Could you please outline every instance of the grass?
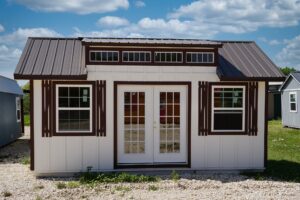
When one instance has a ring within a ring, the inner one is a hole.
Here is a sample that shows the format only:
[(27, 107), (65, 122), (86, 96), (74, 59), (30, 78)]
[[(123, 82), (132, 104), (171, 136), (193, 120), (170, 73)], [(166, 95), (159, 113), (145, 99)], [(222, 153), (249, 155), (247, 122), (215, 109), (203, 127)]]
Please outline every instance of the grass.
[(173, 181), (178, 181), (180, 179), (180, 175), (174, 170), (172, 171), (170, 176)]
[(25, 114), (24, 117), (24, 125), (26, 126), (30, 126), (30, 115), (29, 114)]
[(137, 175), (133, 174), (125, 173), (99, 173), (89, 172), (90, 171), (83, 173), (80, 177), (80, 178), (79, 182), (82, 184), (87, 184), (91, 185), (101, 183), (132, 183), (151, 182), (155, 182), (159, 181), (159, 178), (154, 176)]
[(58, 189), (63, 189), (67, 188), (67, 187), (66, 183), (62, 182), (58, 182), (56, 185)]
[(23, 158), (22, 157), (21, 163), (24, 165), (29, 165), (30, 163), (30, 158), (31, 157), (27, 156)]
[(151, 191), (155, 191), (159, 190), (159, 187), (154, 185), (149, 185), (148, 190)]
[(70, 188), (78, 188), (80, 185), (81, 184), (77, 181), (71, 181), (67, 183), (67, 187)]
[(269, 121), (268, 128), (269, 126), (268, 145), (268, 157), (267, 168), (264, 172), (260, 173), (246, 173), (251, 176), (258, 180), (262, 180), (266, 178), (271, 178), (277, 180), (287, 181), (294, 182), (300, 182), (300, 130), (296, 129), (286, 128), (282, 128), (281, 121), (277, 120), (272, 120), (274, 121)]

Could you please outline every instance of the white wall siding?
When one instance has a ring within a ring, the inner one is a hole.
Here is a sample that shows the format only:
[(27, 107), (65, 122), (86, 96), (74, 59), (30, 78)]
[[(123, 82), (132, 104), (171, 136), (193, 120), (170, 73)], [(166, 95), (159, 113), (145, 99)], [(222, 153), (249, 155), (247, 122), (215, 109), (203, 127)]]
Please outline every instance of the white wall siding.
[(189, 81), (192, 83), (191, 132), (191, 168), (200, 170), (211, 169), (264, 169), (264, 98), (265, 86), (264, 82), (259, 82), (258, 123), (258, 136), (253, 136), (241, 135), (235, 136), (231, 135), (221, 136), (198, 136), (198, 81), (219, 81), (215, 67), (159, 66), (98, 66), (87, 66), (88, 76), (88, 80), (106, 80), (106, 137), (85, 136), (72, 136), (68, 137), (60, 136), (55, 136), (48, 138), (42, 138), (41, 127), (41, 81), (34, 81), (34, 96), (35, 106), (34, 110), (35, 150), (35, 172), (40, 173), (67, 172), (72, 172), (85, 171), (88, 166), (91, 166), (93, 170), (113, 170), (114, 162), (114, 144), (113, 140), (114, 126), (114, 81)]

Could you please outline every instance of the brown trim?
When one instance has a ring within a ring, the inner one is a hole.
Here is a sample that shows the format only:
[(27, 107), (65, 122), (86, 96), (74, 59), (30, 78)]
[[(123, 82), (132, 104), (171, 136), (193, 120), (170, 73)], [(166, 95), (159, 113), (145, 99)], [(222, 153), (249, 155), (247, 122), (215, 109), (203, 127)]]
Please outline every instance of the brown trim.
[(23, 131), (25, 131), (24, 126), (24, 104), (23, 97), (19, 98), (22, 100), (20, 100), (21, 106), (21, 114), (20, 112), (21, 116), (21, 131), (24, 135), (25, 132)]
[(257, 124), (258, 106), (258, 83), (256, 82), (249, 82), (249, 86), (248, 99), (249, 103), (248, 104), (248, 135), (251, 136), (257, 136)]
[(83, 75), (34, 75), (28, 74), (30, 75), (18, 74), (14, 74), (14, 79), (25, 80), (58, 80), (87, 80), (87, 74)]
[[(209, 124), (209, 130), (208, 135), (214, 136), (221, 135), (247, 135), (248, 133), (247, 129), (248, 125), (248, 97), (247, 99), (248, 91), (248, 83), (246, 82), (210, 82), (209, 85), (209, 113), (207, 120)], [(211, 124), (212, 110), (211, 106), (212, 100), (212, 86), (216, 86), (218, 85), (227, 86), (225, 85), (232, 86), (245, 86), (245, 120), (245, 124), (244, 131), (236, 132), (213, 132), (211, 129)]]
[(208, 115), (209, 103), (209, 83), (204, 81), (198, 83), (198, 135), (201, 136), (207, 136), (209, 131)]
[(268, 154), (268, 81), (265, 81), (265, 109), (264, 126), (264, 167), (267, 168)]
[(284, 81), (285, 79), (285, 77), (239, 77), (241, 78), (233, 77), (226, 77), (218, 74), (218, 75), (220, 79), (220, 81)]
[(96, 84), (96, 89), (93, 91), (96, 91), (95, 95), (96, 99), (95, 98), (96, 105), (95, 105), (97, 116), (95, 116), (96, 122), (96, 135), (99, 136), (106, 136), (106, 81), (97, 81)]
[(30, 141), (29, 139), (30, 147), (30, 170), (34, 170), (35, 169), (34, 162), (35, 161), (34, 156), (34, 91), (33, 80), (30, 80)]
[[(204, 66), (211, 67), (209, 66), (216, 67), (217, 65), (218, 59), (216, 52), (218, 52), (218, 50), (214, 48), (210, 49), (179, 49), (174, 48), (170, 49), (166, 48), (162, 49), (152, 48), (151, 47), (147, 48), (143, 48), (137, 47), (133, 48), (109, 47), (93, 47), (87, 46), (86, 49), (85, 53), (86, 57), (86, 65), (133, 65), (154, 66), (152, 65), (159, 66)], [(103, 51), (118, 51), (119, 55), (119, 60), (114, 62), (94, 62), (90, 61), (90, 56), (89, 52), (92, 51), (98, 51), (96, 50)], [(151, 61), (149, 62), (123, 62), (122, 59), (122, 52), (124, 51), (147, 51), (151, 52)], [(212, 63), (187, 63), (186, 60), (186, 52), (213, 52), (214, 54), (214, 62)], [(158, 63), (160, 62), (155, 62), (155, 52), (182, 52), (182, 62), (166, 62)]]
[[(141, 168), (172, 167), (185, 167), (190, 168), (191, 166), (191, 82), (186, 82), (182, 81), (178, 82), (173, 82), (147, 81), (115, 81), (114, 84), (114, 169), (127, 168)], [(187, 121), (188, 119), (187, 126), (187, 139), (188, 143), (187, 148), (188, 148), (187, 163), (181, 164), (176, 163), (174, 164), (163, 164), (143, 165), (139, 164), (135, 165), (136, 164), (128, 165), (119, 165), (118, 162), (118, 149), (117, 142), (118, 132), (117, 134), (118, 128), (118, 123), (117, 119), (118, 111), (117, 107), (118, 97), (117, 99), (118, 93), (118, 85), (186, 85), (187, 87), (188, 95), (187, 93), (188, 99)]]
[[(53, 81), (52, 90), (53, 88), (53, 99), (52, 97), (53, 105), (52, 110), (54, 117), (55, 116), (56, 110), (56, 85), (58, 84), (73, 85), (71, 84), (82, 85), (91, 85), (92, 87), (92, 91), (90, 91), (92, 95), (92, 99), (94, 102), (95, 98), (95, 94), (94, 90), (95, 86), (95, 81)], [(92, 109), (91, 107), (93, 119), (91, 119), (92, 121), (92, 132), (78, 132), (80, 133), (72, 132), (64, 132), (62, 133), (56, 132), (56, 122), (55, 117), (53, 119), (53, 136), (96, 136), (95, 121), (95, 103), (92, 103)]]

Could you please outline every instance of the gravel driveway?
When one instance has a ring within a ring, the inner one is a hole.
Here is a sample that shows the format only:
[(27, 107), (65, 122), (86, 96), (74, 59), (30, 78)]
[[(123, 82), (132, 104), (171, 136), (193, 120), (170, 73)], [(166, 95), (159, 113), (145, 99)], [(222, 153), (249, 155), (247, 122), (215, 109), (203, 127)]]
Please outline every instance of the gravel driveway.
[(175, 181), (163, 177), (161, 181), (154, 183), (100, 184), (94, 188), (90, 188), (86, 186), (77, 186), (58, 189), (57, 183), (62, 182), (67, 184), (75, 178), (49, 178), (37, 179), (29, 169), (29, 165), (25, 164), (29, 155), (28, 143), (28, 127), (26, 127), (27, 134), (23, 137), (10, 145), (0, 149), (0, 199), (95, 199), (277, 199), (300, 200), (300, 183), (296, 183), (282, 182), (270, 180), (257, 181), (241, 175), (235, 174), (209, 174), (207, 173), (198, 175), (192, 174), (183, 174), (181, 180)]

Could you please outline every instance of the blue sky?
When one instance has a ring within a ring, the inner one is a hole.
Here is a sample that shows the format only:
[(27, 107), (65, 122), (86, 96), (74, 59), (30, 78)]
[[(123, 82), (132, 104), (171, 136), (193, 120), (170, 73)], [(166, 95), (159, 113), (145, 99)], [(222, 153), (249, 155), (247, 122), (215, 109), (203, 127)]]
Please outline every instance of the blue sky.
[(148, 0), (143, 1), (129, 0), (70, 0), (66, 1), (58, 0), (1, 0), (0, 5), (0, 74), (12, 78), (14, 70), (28, 36), (73, 37), (84, 36), (107, 37), (157, 37), (192, 38), (222, 40), (254, 40), (271, 58), (279, 66), (292, 66), (300, 70), (300, 0), (202, 0), (198, 1), (184, 0)]

